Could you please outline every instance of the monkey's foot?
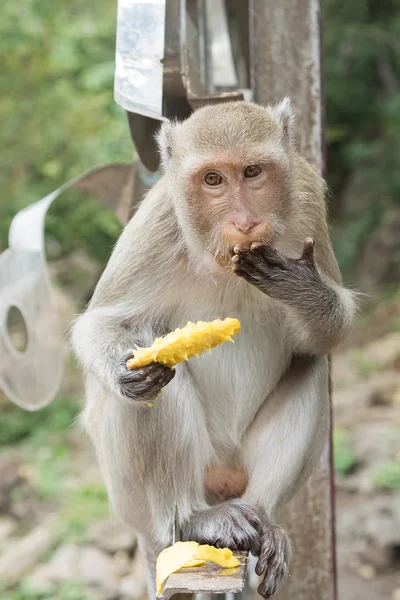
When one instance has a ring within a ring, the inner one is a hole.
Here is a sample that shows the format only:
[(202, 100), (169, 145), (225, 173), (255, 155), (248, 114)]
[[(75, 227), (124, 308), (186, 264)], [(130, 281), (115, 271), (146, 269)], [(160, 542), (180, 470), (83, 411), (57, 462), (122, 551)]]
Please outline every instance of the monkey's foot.
[(189, 523), (185, 524), (182, 531), (182, 539), (197, 541), (202, 544), (209, 544), (221, 548), (227, 547), (232, 550), (249, 551), (254, 555), (258, 555), (260, 550), (260, 542), (262, 531), (262, 524), (254, 508), (241, 500), (230, 500), (193, 515)]
[(286, 532), (277, 525), (270, 524), (264, 527), (261, 539), (261, 548), (259, 558), (256, 567), (256, 573), (260, 576), (264, 574), (263, 579), (258, 588), (258, 593), (266, 599), (270, 598), (276, 592), (279, 585), (287, 573), (291, 555), (291, 545), (290, 540)]

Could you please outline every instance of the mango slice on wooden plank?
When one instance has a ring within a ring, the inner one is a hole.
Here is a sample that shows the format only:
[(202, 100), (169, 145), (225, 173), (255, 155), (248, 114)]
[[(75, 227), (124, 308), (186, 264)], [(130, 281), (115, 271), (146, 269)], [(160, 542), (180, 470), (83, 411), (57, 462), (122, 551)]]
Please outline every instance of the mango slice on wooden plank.
[(226, 548), (219, 549), (209, 545), (199, 545), (196, 552), (196, 559), (203, 559), (207, 561), (213, 562), (225, 568), (231, 568), (235, 567), (239, 565), (239, 560), (235, 557), (230, 549)]
[(206, 561), (205, 560), (195, 559), (185, 564), (183, 568), (190, 568), (204, 565)]
[(164, 581), (168, 578), (168, 576), (185, 566), (185, 564), (193, 562), (195, 558), (196, 551), (198, 546), (198, 542), (176, 542), (175, 544), (163, 550), (158, 556), (156, 566), (156, 585), (158, 594), (162, 593)]
[(190, 322), (183, 328), (179, 328), (163, 337), (157, 338), (150, 348), (139, 348), (133, 352), (133, 358), (127, 361), (127, 367), (131, 369), (139, 368), (147, 365), (153, 362), (158, 362), (164, 364), (169, 367), (173, 366), (200, 354), (206, 350), (210, 350), (215, 347), (226, 341), (233, 342), (232, 336), (240, 331), (240, 322), (234, 318), (228, 318), (224, 320), (215, 320), (211, 322), (204, 322), (200, 321), (195, 324)]
[(164, 583), (168, 576), (182, 568), (201, 566), (207, 561), (213, 562), (224, 568), (232, 568), (240, 565), (239, 561), (228, 548), (218, 549), (208, 545), (200, 545), (196, 542), (189, 541), (187, 542), (178, 542), (162, 551), (157, 558), (156, 573), (156, 579), (157, 595), (162, 593)]

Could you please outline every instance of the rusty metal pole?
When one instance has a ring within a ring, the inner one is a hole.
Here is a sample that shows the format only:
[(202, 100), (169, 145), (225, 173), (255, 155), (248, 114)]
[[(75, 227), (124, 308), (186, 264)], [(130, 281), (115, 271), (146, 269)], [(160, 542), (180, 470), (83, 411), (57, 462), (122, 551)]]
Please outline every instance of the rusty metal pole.
[[(319, 0), (250, 0), (251, 80), (255, 101), (262, 104), (280, 101), (286, 95), (290, 96), (296, 109), (299, 151), (324, 172), (323, 112), (321, 76), (321, 25)], [(331, 440), (327, 440), (326, 448), (317, 473), (286, 508), (283, 518), (293, 539), (295, 553), (290, 576), (282, 593), (279, 597), (283, 600), (336, 600), (335, 540), (334, 533), (334, 515)]]

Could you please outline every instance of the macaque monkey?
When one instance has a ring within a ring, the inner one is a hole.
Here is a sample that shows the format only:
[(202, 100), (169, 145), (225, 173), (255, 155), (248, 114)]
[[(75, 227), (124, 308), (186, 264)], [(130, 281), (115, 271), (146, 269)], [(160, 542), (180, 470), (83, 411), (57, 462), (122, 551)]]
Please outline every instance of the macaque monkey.
[[(183, 539), (248, 551), (258, 558), (256, 573), (262, 577), (258, 590), (265, 599), (272, 596), (288, 570), (291, 548), (289, 537), (276, 521), (279, 508), (290, 499), (318, 463), (329, 430), (328, 354), (349, 332), (355, 310), (354, 293), (344, 288), (329, 239), (325, 199), (326, 186), (318, 171), (296, 151), (293, 110), (289, 100), (267, 107), (241, 102), (207, 106), (194, 112), (185, 122), (164, 123), (158, 136), (163, 173), (122, 233), (86, 311), (73, 327), (73, 345), (86, 375), (86, 399), (82, 421), (95, 447), (114, 512), (138, 532), (140, 549), (147, 565), (150, 598), (155, 596), (155, 560), (160, 550), (171, 544), (171, 530), (176, 508)], [(234, 341), (173, 368), (158, 364), (128, 371), (126, 362), (135, 347), (151, 345), (156, 337), (186, 325), (187, 321), (239, 318), (242, 326)]]

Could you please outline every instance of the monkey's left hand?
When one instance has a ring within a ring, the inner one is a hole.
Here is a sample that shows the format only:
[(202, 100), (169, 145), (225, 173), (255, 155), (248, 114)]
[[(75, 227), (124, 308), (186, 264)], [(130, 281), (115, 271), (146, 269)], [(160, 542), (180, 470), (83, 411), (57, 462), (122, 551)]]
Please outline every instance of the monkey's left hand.
[(299, 297), (303, 297), (310, 299), (310, 295), (315, 291), (325, 290), (327, 287), (319, 275), (314, 258), (314, 242), (311, 238), (307, 238), (304, 243), (303, 252), (299, 259), (286, 258), (276, 250), (267, 244), (253, 243), (250, 248), (246, 248), (238, 246), (234, 247), (234, 255), (232, 259), (235, 273), (256, 287), (261, 291), (273, 298), (290, 304), (299, 301)]

